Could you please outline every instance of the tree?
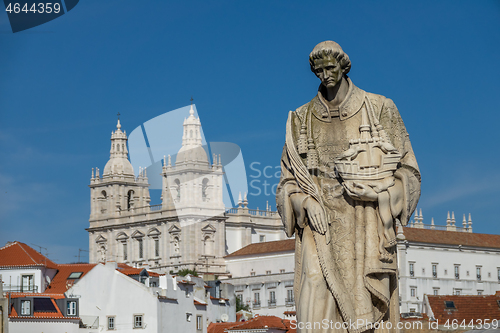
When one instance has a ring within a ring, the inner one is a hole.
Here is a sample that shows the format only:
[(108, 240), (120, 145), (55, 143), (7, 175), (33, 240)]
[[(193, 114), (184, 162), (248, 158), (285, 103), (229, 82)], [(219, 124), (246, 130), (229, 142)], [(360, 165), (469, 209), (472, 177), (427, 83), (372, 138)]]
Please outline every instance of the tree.
[(187, 269), (184, 269), (180, 270), (176, 273), (173, 275), (185, 276), (189, 274), (190, 274), (197, 277), (198, 275), (198, 273), (194, 270)]
[(244, 303), (241, 298), (241, 297), (236, 296), (236, 312), (240, 311), (241, 310), (249, 311), (249, 304), (244, 304)]

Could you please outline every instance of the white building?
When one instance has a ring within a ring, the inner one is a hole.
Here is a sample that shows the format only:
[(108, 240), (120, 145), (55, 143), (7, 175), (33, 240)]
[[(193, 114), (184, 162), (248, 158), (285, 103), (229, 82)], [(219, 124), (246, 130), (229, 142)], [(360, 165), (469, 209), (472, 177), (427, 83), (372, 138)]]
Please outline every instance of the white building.
[(415, 222), (409, 227), (403, 227), (398, 234), (398, 255), (399, 277), (400, 309), (402, 313), (409, 312), (423, 312), (422, 306), (425, 294), (430, 295), (492, 295), (500, 289), (500, 235), (472, 233), (472, 220), (463, 216), (462, 227), (456, 226), (454, 214), (448, 216), (445, 226), (437, 226), (432, 219), (431, 225), (424, 225), (421, 211), (415, 217)]
[(231, 273), (231, 277), (225, 281), (234, 285), (236, 295), (244, 304), (248, 304), (253, 313), (263, 315), (271, 315), (283, 318), (285, 317), (285, 312), (293, 313), (295, 310), (295, 303), (293, 289), (295, 258), (294, 260), (295, 244), (295, 239), (288, 240), (251, 244), (225, 257), (228, 269)]
[(199, 118), (195, 117), (192, 105), (190, 113), (184, 122), (182, 145), (173, 162), (170, 156), (164, 158), (162, 173), (163, 180), (161, 204), (151, 206), (148, 185), (147, 170), (141, 169), (136, 177), (132, 166), (128, 159), (127, 136), (118, 120), (116, 131), (112, 132), (110, 158), (101, 174), (98, 168), (93, 170), (90, 184), (91, 194), (91, 208), (89, 232), (89, 262), (94, 263), (112, 260), (137, 267), (144, 266), (165, 272), (189, 269), (204, 273), (223, 275), (228, 274), (223, 257), (253, 242), (257, 242), (286, 239), (280, 219), (276, 212), (252, 210), (247, 209), (248, 202), (240, 198), (239, 207), (230, 209), (226, 212), (223, 201), (223, 168), (220, 157), (214, 156), (211, 163), (202, 145)]
[[(216, 299), (210, 295), (209, 289), (202, 279), (193, 276), (179, 277), (149, 273), (145, 270), (139, 273), (140, 269), (133, 273), (129, 268), (122, 269), (114, 262), (108, 262), (104, 265), (99, 263), (81, 279), (66, 291), (66, 295), (79, 298), (79, 312), (83, 322), (88, 326), (87, 333), (105, 330), (117, 330), (125, 332), (136, 332), (138, 328), (146, 332), (206, 332), (208, 324), (212, 322), (219, 322), (223, 319), (230, 320), (235, 320), (235, 302), (233, 289), (223, 290), (220, 296)], [(137, 280), (129, 276), (136, 275)]]
[[(80, 319), (78, 311), (79, 307), (77, 298), (66, 297), (64, 293), (68, 287), (86, 273), (93, 265), (86, 264), (80, 265), (60, 265), (56, 264), (27, 245), (19, 242), (11, 242), (0, 249), (0, 278), (2, 282), (2, 288), (8, 301), (2, 308), (3, 316), (8, 315), (9, 332), (14, 333), (64, 332), (73, 333), (78, 332)], [(70, 276), (74, 272), (78, 273), (78, 276)]]

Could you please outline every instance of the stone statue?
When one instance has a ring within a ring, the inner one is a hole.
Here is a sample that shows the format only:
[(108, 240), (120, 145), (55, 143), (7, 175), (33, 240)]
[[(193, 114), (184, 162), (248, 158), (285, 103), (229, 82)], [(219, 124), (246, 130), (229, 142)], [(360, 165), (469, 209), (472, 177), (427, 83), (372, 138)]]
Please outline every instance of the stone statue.
[(397, 286), (397, 267), (395, 225), (406, 225), (417, 204), (420, 194), (420, 173), (405, 126), (393, 101), (383, 96), (365, 92), (354, 85), (347, 75), (351, 67), (349, 58), (339, 45), (332, 41), (325, 41), (315, 47), (309, 57), (311, 70), (322, 81), (317, 95), (308, 103), (289, 113), (286, 130), (286, 139), (281, 162), (281, 178), (277, 193), (277, 206), (288, 236), (296, 235), (295, 274), (294, 289), (296, 302), (297, 332), (344, 332), (355, 333), (384, 328), (394, 329), (399, 319), (399, 306)]

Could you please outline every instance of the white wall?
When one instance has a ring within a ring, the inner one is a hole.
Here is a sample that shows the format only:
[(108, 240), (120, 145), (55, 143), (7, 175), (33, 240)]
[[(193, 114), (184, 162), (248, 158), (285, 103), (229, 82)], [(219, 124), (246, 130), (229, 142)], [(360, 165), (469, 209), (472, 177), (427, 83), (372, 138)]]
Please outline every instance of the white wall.
[[(115, 327), (122, 332), (138, 332), (133, 327), (134, 314), (143, 314), (144, 332), (157, 332), (157, 296), (152, 294), (149, 288), (135, 280), (116, 271), (113, 264), (102, 265), (98, 264), (79, 281), (72, 286), (65, 294), (79, 298), (79, 316), (99, 316), (99, 328), (107, 331), (107, 316), (115, 316)], [(87, 332), (96, 332), (91, 329)]]
[(40, 320), (19, 320), (9, 320), (9, 333), (38, 333), (57, 332), (72, 333), (76, 333), (80, 332), (79, 327), (78, 321), (69, 322), (67, 321), (57, 321), (59, 320), (50, 321), (46, 319)]
[[(500, 249), (492, 250), (464, 248), (460, 249), (456, 246), (431, 245), (411, 244), (407, 247), (403, 244), (398, 244), (400, 277), (401, 312), (408, 312), (412, 309), (421, 313), (424, 294), (432, 295), (435, 289), (439, 295), (448, 295), (455, 294), (458, 288), (462, 295), (478, 295), (479, 290), (485, 295), (495, 293), (500, 287), (498, 276), (498, 269), (500, 269)], [(432, 263), (437, 264), (437, 278), (432, 277)], [(454, 265), (459, 265), (460, 279), (455, 278)], [(481, 269), (481, 282), (476, 278), (476, 269), (479, 265)], [(409, 266), (412, 262), (414, 266), (414, 276), (410, 277)], [(415, 297), (411, 297), (411, 288), (416, 288)]]
[[(56, 270), (54, 269), (48, 269), (44, 267), (35, 268), (31, 268), (15, 267), (17, 268), (1, 269), (0, 272), (1, 276), (2, 274), (3, 288), (4, 292), (10, 291), (10, 285), (12, 285), (12, 288), (21, 286), (21, 275), (34, 275), (34, 284), (38, 293), (43, 292), (48, 284), (46, 280), (46, 274), (51, 279), (55, 276)], [(20, 291), (18, 290), (12, 290), (15, 291)]]
[(238, 277), (250, 276), (252, 271), (254, 271), (256, 276), (259, 275), (266, 275), (266, 271), (271, 271), (271, 274), (275, 274), (280, 273), (280, 270), (284, 269), (286, 273), (294, 271), (295, 260), (294, 257), (294, 252), (286, 252), (288, 253), (273, 254), (258, 256), (245, 256), (229, 258), (226, 258), (227, 267), (233, 278)]

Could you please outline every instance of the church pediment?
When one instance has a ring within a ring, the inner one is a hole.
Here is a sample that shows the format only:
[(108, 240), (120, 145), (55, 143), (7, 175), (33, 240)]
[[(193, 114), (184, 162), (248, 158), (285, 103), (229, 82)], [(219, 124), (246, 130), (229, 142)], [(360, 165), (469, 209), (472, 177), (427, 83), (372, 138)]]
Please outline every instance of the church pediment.
[(148, 232), (148, 236), (158, 236), (162, 233), (156, 228), (151, 228)]
[(129, 238), (127, 234), (123, 232), (122, 232), (118, 233), (118, 234), (116, 238), (118, 240), (125, 240)]
[(96, 240), (96, 243), (102, 243), (107, 241), (107, 240), (104, 236), (100, 235), (99, 235)]
[(216, 228), (211, 225), (212, 224), (208, 224), (200, 230), (204, 231), (202, 232), (208, 233), (212, 233), (216, 232)]
[(131, 236), (131, 237), (136, 238), (144, 237), (145, 236), (144, 233), (143, 233), (138, 230), (136, 230)]
[(181, 230), (178, 226), (174, 224), (174, 225), (171, 226), (168, 231), (170, 232), (168, 233), (180, 233), (181, 231)]

